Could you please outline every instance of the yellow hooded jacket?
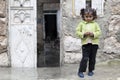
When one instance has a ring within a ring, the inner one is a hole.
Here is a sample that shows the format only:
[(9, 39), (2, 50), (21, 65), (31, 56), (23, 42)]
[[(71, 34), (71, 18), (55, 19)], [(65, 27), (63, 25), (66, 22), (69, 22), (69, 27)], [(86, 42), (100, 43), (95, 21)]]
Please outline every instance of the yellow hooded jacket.
[[(99, 38), (101, 34), (101, 31), (99, 25), (94, 21), (87, 23), (89, 22), (83, 21), (79, 23), (76, 29), (76, 35), (80, 38), (81, 38), (82, 45), (87, 44), (87, 40), (90, 38), (92, 40), (92, 44), (99, 44)], [(92, 32), (94, 35), (94, 37), (91, 37), (87, 36), (89, 37), (84, 37), (84, 33), (87, 32)], [(89, 23), (90, 29), (87, 29), (87, 26)]]

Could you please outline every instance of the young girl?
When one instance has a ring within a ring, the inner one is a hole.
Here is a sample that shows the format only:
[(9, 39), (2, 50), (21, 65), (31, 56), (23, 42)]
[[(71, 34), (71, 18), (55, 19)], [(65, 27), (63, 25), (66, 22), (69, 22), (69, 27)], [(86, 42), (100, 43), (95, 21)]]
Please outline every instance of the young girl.
[(78, 74), (79, 77), (84, 78), (84, 76), (83, 72), (86, 72), (87, 64), (88, 60), (89, 61), (88, 70), (88, 74), (89, 76), (93, 76), (94, 72), (92, 71), (95, 69), (96, 55), (98, 47), (99, 39), (99, 35), (100, 37), (101, 31), (99, 25), (94, 21), (97, 17), (96, 10), (94, 9), (89, 8), (87, 9), (81, 9), (81, 13), (80, 13), (83, 20), (83, 21), (79, 23), (76, 29), (76, 34), (80, 39), (81, 37), (82, 47), (82, 58), (81, 60), (79, 69)]

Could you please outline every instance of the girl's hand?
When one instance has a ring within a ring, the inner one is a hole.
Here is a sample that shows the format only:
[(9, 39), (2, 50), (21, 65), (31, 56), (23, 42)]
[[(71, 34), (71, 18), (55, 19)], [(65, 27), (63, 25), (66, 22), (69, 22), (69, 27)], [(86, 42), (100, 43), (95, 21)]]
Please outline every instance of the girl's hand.
[(86, 32), (85, 34), (84, 32), (84, 37), (91, 35), (90, 34), (90, 32)]
[(85, 34), (84, 32), (84, 37), (88, 36), (93, 37), (94, 37), (94, 34), (91, 32), (86, 32)]
[(91, 32), (89, 32), (89, 36), (92, 37), (94, 37), (94, 34)]
[(84, 37), (85, 37), (89, 36), (90, 32), (86, 32), (85, 34), (84, 32)]

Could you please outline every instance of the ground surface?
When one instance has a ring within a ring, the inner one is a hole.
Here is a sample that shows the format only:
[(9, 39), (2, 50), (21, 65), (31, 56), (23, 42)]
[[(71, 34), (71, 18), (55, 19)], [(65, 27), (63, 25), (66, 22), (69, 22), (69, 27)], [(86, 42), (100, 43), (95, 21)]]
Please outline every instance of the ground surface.
[(77, 76), (77, 72), (79, 64), (65, 64), (64, 66), (60, 67), (54, 67), (44, 68), (46, 67), (42, 68), (33, 69), (27, 68), (0, 68), (0, 80), (120, 80), (120, 63), (111, 62), (114, 64), (112, 64), (110, 63), (106, 65), (102, 64), (102, 65), (100, 64), (96, 65), (95, 75), (91, 77), (87, 76), (87, 72), (83, 74), (85, 74), (85, 77), (83, 78), (82, 79)]

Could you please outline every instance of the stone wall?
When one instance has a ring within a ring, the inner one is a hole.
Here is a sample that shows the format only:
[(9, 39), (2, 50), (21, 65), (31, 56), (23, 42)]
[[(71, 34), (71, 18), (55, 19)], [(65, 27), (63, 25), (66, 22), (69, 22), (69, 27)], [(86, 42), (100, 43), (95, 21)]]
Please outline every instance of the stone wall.
[(108, 27), (107, 28), (106, 32), (107, 31), (106, 37), (104, 39), (104, 49), (103, 50), (104, 54), (108, 55), (107, 56), (107, 58), (112, 59), (116, 58), (120, 59), (120, 49), (119, 51), (120, 47), (120, 4), (119, 6), (120, 0), (109, 0), (111, 1), (107, 0), (106, 3), (106, 9), (105, 9), (107, 14), (108, 12), (109, 14), (109, 16), (106, 20), (108, 24), (108, 25), (104, 27)]
[[(97, 61), (104, 61), (112, 59), (120, 59), (120, 23), (120, 4), (119, 6), (120, 0), (105, 0), (104, 11), (104, 15), (101, 17), (98, 16), (97, 22), (99, 23), (102, 31), (102, 35), (100, 38), (100, 44), (97, 56)], [(76, 16), (73, 15), (72, 10), (72, 0), (61, 0), (62, 18), (61, 35), (61, 60), (63, 57), (63, 61), (66, 63), (79, 63), (80, 60), (82, 56), (81, 53), (81, 40), (76, 37), (75, 33), (75, 29), (77, 25), (81, 19), (80, 17)], [(0, 66), (9, 66), (10, 64), (10, 54), (9, 56), (7, 49), (8, 51), (8, 22), (7, 18), (8, 14), (7, 8), (8, 8), (7, 0), (1, 0), (0, 3)], [(37, 11), (42, 14), (43, 14), (41, 9), (43, 9), (42, 4), (39, 4), (37, 8), (41, 10)], [(42, 15), (38, 15), (38, 23), (41, 23), (42, 19)], [(43, 25), (39, 24), (37, 25), (41, 27), (37, 27), (41, 29), (42, 26)], [(39, 32), (38, 34), (40, 34)], [(41, 32), (42, 34), (42, 31)]]
[(1, 0), (0, 3), (0, 66), (8, 66), (9, 64), (8, 56), (7, 49), (7, 39), (8, 41), (7, 36), (7, 28), (8, 30), (7, 25), (7, 14), (8, 16), (6, 9), (7, 11), (6, 7), (7, 9), (6, 2), (5, 0)]
[[(99, 62), (108, 60), (113, 59), (120, 59), (120, 28), (120, 5), (119, 7), (120, 0), (105, 0), (104, 7), (104, 15), (102, 17), (100, 16), (99, 15), (97, 21), (100, 25), (100, 27), (102, 31), (102, 34), (100, 38), (100, 43), (98, 52), (97, 57), (97, 61)], [(81, 54), (81, 43), (80, 39), (77, 38), (75, 34), (75, 30), (77, 25), (81, 19), (79, 16), (74, 16), (72, 12), (72, 0), (62, 0), (62, 30), (61, 29), (63, 38), (62, 44), (63, 48), (62, 49), (64, 58), (64, 62), (67, 63), (79, 63), (80, 60), (82, 55)]]
[(62, 22), (61, 32), (62, 34), (61, 33), (62, 36), (61, 44), (62, 48), (61, 46), (62, 51), (61, 49), (63, 56), (62, 54), (63, 58), (63, 61), (66, 63), (77, 63), (81, 58), (82, 57), (81, 52), (81, 43), (80, 39), (77, 39), (75, 33), (75, 29), (80, 20), (80, 17), (73, 16), (72, 11), (72, 0), (63, 0), (61, 1), (62, 7)]

